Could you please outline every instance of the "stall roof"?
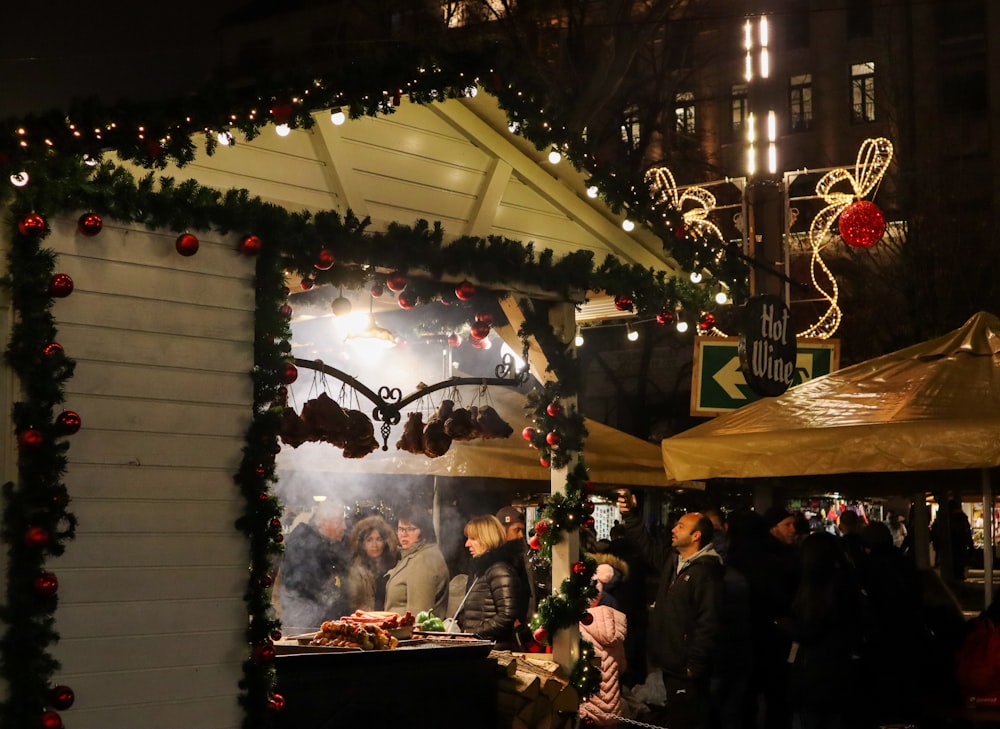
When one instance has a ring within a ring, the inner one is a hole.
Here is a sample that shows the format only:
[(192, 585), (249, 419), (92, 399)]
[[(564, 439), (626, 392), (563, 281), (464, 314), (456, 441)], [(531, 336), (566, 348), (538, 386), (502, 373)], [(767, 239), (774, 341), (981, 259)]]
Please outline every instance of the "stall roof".
[(722, 478), (779, 477), (845, 473), (930, 471), (991, 468), (1000, 465), (1000, 321), (995, 315), (980, 311), (959, 328), (943, 336), (820, 377), (793, 388), (779, 397), (763, 399), (662, 441), (663, 462), (669, 477), (679, 480)]

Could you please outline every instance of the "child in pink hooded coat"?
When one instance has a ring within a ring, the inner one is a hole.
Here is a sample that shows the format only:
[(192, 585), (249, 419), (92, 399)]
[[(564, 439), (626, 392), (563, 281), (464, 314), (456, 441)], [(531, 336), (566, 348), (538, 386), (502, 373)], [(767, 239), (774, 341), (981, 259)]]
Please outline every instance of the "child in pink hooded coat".
[(595, 655), (600, 658), (601, 680), (599, 689), (580, 705), (579, 713), (585, 725), (614, 726), (619, 722), (609, 715), (618, 716), (621, 710), (620, 673), (626, 666), (624, 643), (627, 630), (627, 620), (625, 614), (614, 608), (602, 603), (604, 587), (615, 578), (614, 569), (610, 564), (598, 564), (596, 572), (598, 596), (588, 610), (593, 619), (590, 625), (580, 624), (581, 636), (593, 644)]

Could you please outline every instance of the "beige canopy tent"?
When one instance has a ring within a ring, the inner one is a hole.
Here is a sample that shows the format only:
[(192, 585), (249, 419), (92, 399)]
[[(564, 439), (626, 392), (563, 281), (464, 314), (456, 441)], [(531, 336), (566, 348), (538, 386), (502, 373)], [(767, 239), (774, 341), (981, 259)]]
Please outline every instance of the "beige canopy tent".
[[(990, 469), (1000, 466), (1000, 318), (982, 311), (969, 319), (963, 326), (943, 336), (832, 373), (794, 387), (779, 397), (760, 400), (661, 442), (665, 470), (672, 479), (784, 477), (835, 474), (896, 474), (922, 471), (980, 473), (984, 503), (993, 503)], [(983, 552), (988, 605), (992, 579), (992, 550)], [(992, 534), (992, 508), (984, 509), (984, 534)]]
[[(550, 479), (550, 471), (539, 464), (539, 451), (532, 449), (521, 436), (522, 430), (531, 424), (526, 410), (524, 394), (510, 388), (492, 386), (478, 404), (491, 404), (514, 431), (509, 438), (455, 442), (443, 456), (432, 458), (399, 450), (394, 447), (403, 429), (402, 423), (394, 427), (388, 442), (388, 451), (378, 450), (361, 459), (343, 458), (340, 451), (325, 443), (304, 443), (297, 451), (322, 451), (328, 454), (322, 461), (327, 469), (341, 473), (354, 473), (419, 476), (498, 478), (504, 479), (546, 481)], [(584, 459), (591, 481), (597, 484), (663, 487), (670, 485), (663, 468), (660, 450), (656, 445), (590, 419), (584, 419), (589, 434), (584, 448)], [(477, 403), (467, 394), (465, 405)]]

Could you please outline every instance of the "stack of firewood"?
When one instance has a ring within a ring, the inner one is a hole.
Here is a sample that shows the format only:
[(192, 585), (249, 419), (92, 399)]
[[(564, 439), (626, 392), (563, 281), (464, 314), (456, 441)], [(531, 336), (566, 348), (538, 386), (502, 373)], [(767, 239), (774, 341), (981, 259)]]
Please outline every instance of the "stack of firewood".
[(578, 691), (557, 673), (559, 665), (539, 655), (501, 651), (491, 651), (491, 657), (496, 659), (499, 673), (498, 688), (498, 729), (569, 729), (574, 726), (580, 702)]

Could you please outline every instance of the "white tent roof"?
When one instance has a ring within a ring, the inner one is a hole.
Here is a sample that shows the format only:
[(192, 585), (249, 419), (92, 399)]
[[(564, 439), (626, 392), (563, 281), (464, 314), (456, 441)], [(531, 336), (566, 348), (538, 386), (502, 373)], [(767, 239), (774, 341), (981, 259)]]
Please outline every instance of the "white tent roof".
[(667, 475), (676, 480), (723, 478), (775, 477), (863, 472), (893, 472), (988, 468), (1000, 465), (1000, 319), (982, 311), (949, 334), (820, 377), (793, 388), (778, 397), (760, 400), (661, 442)]

